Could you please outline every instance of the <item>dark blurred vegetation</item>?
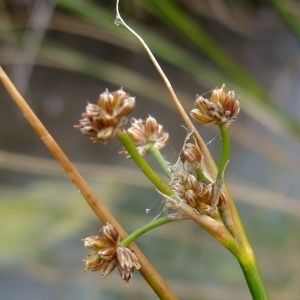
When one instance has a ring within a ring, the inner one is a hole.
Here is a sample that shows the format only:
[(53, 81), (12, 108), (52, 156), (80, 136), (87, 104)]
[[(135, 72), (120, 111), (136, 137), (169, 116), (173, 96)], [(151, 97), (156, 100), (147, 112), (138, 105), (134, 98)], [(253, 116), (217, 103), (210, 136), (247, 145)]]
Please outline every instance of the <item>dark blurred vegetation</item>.
[[(121, 11), (124, 18), (135, 30), (141, 34), (154, 52), (187, 110), (192, 109), (195, 94), (207, 94), (211, 89), (224, 83), (241, 98), (242, 111), (237, 121), (231, 126), (232, 152), (226, 180), (236, 202), (255, 252), (271, 299), (299, 299), (300, 287), (299, 259), (300, 193), (300, 125), (300, 62), (299, 49), (300, 7), (298, 1), (173, 0), (121, 1)], [(99, 94), (106, 88), (112, 91), (121, 87), (137, 97), (137, 107), (131, 116), (144, 119), (150, 114), (158, 120), (170, 134), (170, 144), (162, 152), (170, 162), (175, 162), (186, 134), (183, 124), (162, 81), (139, 42), (123, 26), (114, 26), (115, 12), (115, 1), (52, 0), (48, 1), (3, 0), (0, 4), (0, 63), (56, 140), (129, 233), (162, 213), (163, 205), (162, 200), (130, 161), (118, 155), (121, 146), (116, 140), (105, 144), (93, 144), (72, 127), (78, 121), (87, 101), (96, 102)], [(157, 299), (137, 271), (128, 288), (120, 279), (116, 271), (104, 280), (96, 273), (82, 273), (86, 252), (80, 239), (90, 235), (96, 235), (101, 225), (81, 196), (50, 155), (2, 86), (0, 86), (0, 240), (0, 299)], [(181, 299), (251, 299), (242, 274), (233, 256), (194, 223), (185, 221), (167, 225), (140, 238), (137, 243), (165, 278)], [(198, 128), (217, 160), (219, 152), (219, 137), (216, 131)]]

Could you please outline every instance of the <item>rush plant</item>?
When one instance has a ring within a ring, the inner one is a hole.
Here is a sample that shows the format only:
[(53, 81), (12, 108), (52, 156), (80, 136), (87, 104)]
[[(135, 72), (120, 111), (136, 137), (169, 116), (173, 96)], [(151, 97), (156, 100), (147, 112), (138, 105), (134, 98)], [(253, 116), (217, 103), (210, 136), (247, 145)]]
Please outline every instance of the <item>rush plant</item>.
[[(76, 128), (94, 142), (106, 142), (113, 138), (118, 138), (125, 149), (119, 153), (131, 159), (152, 183), (165, 202), (165, 206), (171, 210), (165, 210), (165, 215), (154, 220), (128, 235), (114, 217), (102, 203), (81, 176), (66, 156), (14, 86), (2, 68), (0, 68), (1, 81), (42, 140), (80, 191), (87, 202), (103, 224), (99, 235), (87, 237), (83, 240), (84, 246), (91, 250), (85, 260), (85, 271), (99, 271), (105, 278), (117, 267), (121, 277), (128, 284), (135, 270), (139, 270), (160, 299), (177, 299), (177, 297), (133, 242), (138, 238), (153, 229), (171, 222), (190, 219), (206, 230), (236, 257), (242, 269), (253, 299), (269, 299), (258, 268), (255, 257), (232, 198), (224, 182), (226, 168), (230, 155), (230, 138), (228, 130), (231, 123), (236, 120), (240, 110), (240, 104), (233, 91), (226, 92), (225, 83), (219, 88), (214, 89), (209, 99), (197, 95), (195, 103), (189, 114), (185, 112), (170, 83), (150, 50), (141, 37), (126, 24), (119, 13), (117, 0), (117, 14), (115, 24), (124, 26), (140, 40), (163, 79), (187, 128), (187, 134), (177, 161), (174, 165), (170, 165), (161, 153), (161, 149), (168, 143), (169, 135), (154, 117), (149, 116), (146, 120), (131, 118), (128, 129), (128, 116), (133, 110), (137, 100), (121, 88), (113, 92), (106, 90), (100, 95), (96, 104), (88, 103)], [(218, 126), (222, 142), (220, 162), (216, 165), (204, 141), (195, 127), (193, 121), (203, 126)], [(152, 168), (144, 158), (148, 155), (152, 155), (165, 174), (165, 178), (161, 178)]]

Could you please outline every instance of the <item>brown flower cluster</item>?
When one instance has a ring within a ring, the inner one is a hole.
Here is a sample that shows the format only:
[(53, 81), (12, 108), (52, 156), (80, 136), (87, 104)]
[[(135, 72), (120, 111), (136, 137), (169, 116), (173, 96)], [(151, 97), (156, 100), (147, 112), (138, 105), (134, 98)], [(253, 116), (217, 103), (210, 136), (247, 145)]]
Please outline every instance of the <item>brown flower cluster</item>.
[[(198, 146), (190, 143), (185, 143), (181, 151), (180, 156), (176, 164), (170, 167), (170, 170), (172, 175), (169, 184), (176, 195), (200, 213), (209, 215), (212, 212), (211, 207), (214, 190), (214, 182), (209, 179), (206, 171), (202, 154)], [(219, 199), (220, 202), (222, 194), (222, 192)]]
[(131, 121), (131, 128), (128, 129), (128, 134), (136, 146), (138, 150), (141, 155), (145, 155), (147, 152), (149, 147), (152, 146), (158, 149), (158, 150), (164, 147), (167, 143), (169, 136), (169, 134), (164, 131), (162, 125), (158, 124), (155, 118), (149, 116), (145, 121), (140, 119), (138, 120), (133, 118)]
[(236, 119), (240, 109), (239, 99), (235, 99), (235, 95), (233, 91), (227, 93), (225, 90), (225, 84), (223, 84), (221, 88), (213, 90), (210, 100), (206, 99), (201, 96), (196, 95), (195, 107), (190, 113), (191, 117), (195, 119), (195, 121), (203, 125), (219, 125), (224, 124), (228, 126)]
[(196, 169), (200, 167), (203, 157), (200, 150), (196, 145), (190, 143), (186, 143), (181, 152), (181, 158), (183, 162), (185, 161), (191, 166)]
[(111, 93), (107, 89), (99, 96), (97, 104), (88, 103), (86, 107), (86, 112), (82, 114), (82, 118), (80, 121), (80, 125), (73, 126), (78, 129), (85, 135), (91, 138), (95, 142), (100, 142), (109, 140), (113, 138), (118, 130), (123, 128), (127, 121), (125, 117), (132, 111), (135, 106), (135, 99), (121, 89)]
[(189, 172), (184, 172), (186, 173), (182, 173), (178, 181), (171, 187), (174, 191), (180, 198), (185, 200), (189, 205), (197, 210), (201, 213), (205, 213), (205, 214), (210, 212), (210, 206), (212, 198), (213, 189), (212, 188), (212, 184), (200, 183), (197, 179), (193, 174)]
[(118, 266), (119, 272), (122, 279), (128, 284), (130, 279), (133, 275), (134, 269), (140, 269), (141, 266), (137, 257), (130, 249), (118, 246), (120, 239), (120, 237), (117, 231), (111, 224), (108, 223), (101, 228), (99, 236), (91, 236), (83, 239), (85, 247), (94, 250), (85, 258), (86, 264), (84, 271), (99, 271), (104, 278), (108, 275)]

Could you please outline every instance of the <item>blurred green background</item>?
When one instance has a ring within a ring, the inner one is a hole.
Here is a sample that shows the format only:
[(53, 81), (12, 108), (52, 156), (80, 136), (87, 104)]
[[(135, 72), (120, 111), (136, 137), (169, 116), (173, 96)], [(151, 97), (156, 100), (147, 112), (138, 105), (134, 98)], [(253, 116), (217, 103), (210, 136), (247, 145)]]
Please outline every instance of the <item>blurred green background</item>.
[[(300, 46), (300, 6), (298, 1), (228, 0), (136, 0), (121, 2), (121, 12), (125, 21), (143, 36), (161, 64), (185, 108), (191, 111), (196, 94), (208, 96), (210, 90), (224, 83), (240, 97), (242, 110), (238, 119), (230, 128), (232, 140), (232, 153), (226, 176), (226, 181), (236, 202), (255, 253), (271, 299), (299, 299), (300, 287), (300, 239), (299, 235), (300, 215), (300, 142)], [(131, 116), (137, 118), (155, 117), (170, 135), (170, 143), (162, 152), (170, 163), (176, 161), (186, 134), (183, 124), (162, 81), (139, 42), (123, 27), (114, 25), (115, 13), (115, 1), (107, 0), (89, 1), (77, 0), (38, 1), (0, 0), (0, 63), (50, 132), (102, 200), (116, 216), (125, 229), (130, 233), (163, 212), (163, 201), (131, 161), (117, 154), (122, 148), (117, 140), (102, 144), (94, 144), (74, 129), (87, 102), (96, 102), (99, 94), (107, 88), (112, 92), (122, 86), (125, 90), (136, 97), (137, 105)], [(82, 259), (89, 253), (83, 246), (81, 239), (98, 233), (101, 224), (34, 132), (2, 86), (0, 88), (0, 300), (15, 299), (158, 299), (137, 271), (128, 287), (120, 280), (117, 270), (104, 280), (98, 273), (83, 273), (84, 263)], [(233, 256), (201, 228), (189, 221), (183, 221), (161, 227), (140, 238), (137, 243), (181, 299), (251, 299), (242, 272)], [(213, 154), (218, 161), (220, 141), (217, 130), (198, 128)]]

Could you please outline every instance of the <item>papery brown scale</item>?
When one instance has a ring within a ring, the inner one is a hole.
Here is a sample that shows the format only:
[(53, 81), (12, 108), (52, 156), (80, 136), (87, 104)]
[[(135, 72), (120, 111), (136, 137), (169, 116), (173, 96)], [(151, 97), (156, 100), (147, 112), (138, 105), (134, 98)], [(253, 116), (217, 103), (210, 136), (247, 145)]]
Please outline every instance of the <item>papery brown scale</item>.
[(196, 109), (198, 109), (201, 114), (205, 114), (207, 109), (207, 106), (211, 103), (206, 99), (205, 99), (202, 97), (201, 97), (196, 100)]
[(100, 266), (101, 258), (98, 254), (94, 252), (94, 253), (89, 254), (85, 260), (86, 262), (86, 269), (85, 267), (84, 271), (90, 271), (94, 272), (99, 270)]
[(190, 113), (190, 114), (192, 117), (193, 118), (199, 123), (204, 125), (212, 122), (213, 121), (212, 118), (206, 115), (202, 115), (198, 110), (193, 109)]
[(99, 256), (104, 260), (109, 261), (113, 259), (116, 253), (116, 247), (107, 247), (105, 248), (104, 248), (98, 251)]
[(187, 162), (194, 167), (198, 167), (202, 159), (202, 156), (200, 152), (200, 149), (194, 145), (190, 143), (189, 143), (187, 144), (186, 144), (183, 150), (183, 154)]
[(134, 128), (130, 128), (127, 130), (128, 134), (135, 145), (142, 145), (146, 143), (146, 139), (144, 133), (139, 130), (135, 130)]
[(202, 192), (200, 194), (201, 202), (205, 202), (203, 203), (210, 205), (211, 203), (213, 194), (212, 190), (212, 186), (211, 184), (209, 185), (204, 186)]
[(198, 197), (194, 191), (192, 190), (188, 190), (185, 194), (184, 198), (188, 203), (191, 207), (195, 208), (198, 207), (198, 202), (199, 204)]
[(99, 113), (101, 109), (98, 105), (94, 104), (88, 102), (88, 105), (86, 107), (86, 113), (83, 113), (84, 118), (86, 114), (90, 115), (94, 115)]
[(100, 95), (97, 103), (101, 109), (105, 111), (109, 114), (112, 114), (113, 112), (112, 102), (111, 104), (112, 97), (111, 94), (107, 92), (105, 92), (101, 94)]
[(97, 236), (91, 236), (84, 239), (83, 238), (84, 246), (87, 248), (96, 250), (97, 248), (98, 250), (100, 249), (108, 246), (109, 244), (106, 238)]
[(182, 198), (184, 195), (186, 191), (184, 187), (185, 186), (180, 183), (177, 183), (173, 185), (172, 188), (174, 192), (175, 193), (180, 197)]
[(158, 124), (156, 120), (154, 118), (150, 117), (146, 119), (145, 126), (145, 134), (147, 137), (151, 137), (152, 135), (157, 133), (158, 128)]
[(100, 266), (99, 271), (103, 277), (105, 277), (109, 275), (115, 268), (117, 265), (116, 261), (113, 259), (114, 260), (107, 261), (103, 260), (100, 262)]
[(126, 97), (127, 97), (131, 96), (122, 90), (124, 89), (120, 89), (115, 92), (114, 91), (112, 105), (114, 108), (120, 106), (118, 105), (122, 105), (122, 103)]
[(235, 92), (233, 91), (229, 91), (228, 93), (228, 97), (233, 100), (234, 100), (235, 96)]
[(141, 267), (140, 263), (139, 262), (138, 258), (134, 252), (129, 249), (128, 248), (129, 252), (128, 252), (131, 257), (132, 265), (133, 268), (140, 269)]
[(192, 190), (196, 193), (199, 193), (201, 191), (201, 187), (197, 179), (193, 174), (189, 174), (189, 176), (187, 178), (187, 184), (190, 188)]
[(122, 279), (125, 281), (127, 285), (129, 284), (129, 280), (132, 278), (134, 269), (130, 270), (132, 269), (128, 270), (125, 270), (120, 267), (120, 265), (118, 265), (119, 273)]
[(234, 110), (235, 105), (236, 107), (236, 101), (231, 100), (233, 101), (229, 101), (224, 105), (224, 109), (225, 111), (227, 110), (233, 112)]
[(198, 208), (198, 212), (199, 210), (200, 214), (209, 214), (211, 211), (211, 207), (208, 205), (202, 202), (200, 202)]
[(124, 101), (123, 105), (120, 106), (116, 108), (116, 116), (120, 118), (121, 117), (128, 115), (133, 109), (135, 106), (135, 99), (132, 97), (131, 97)]
[(132, 267), (132, 260), (130, 254), (129, 255), (128, 251), (132, 251), (130, 249), (121, 247), (118, 247), (117, 250), (116, 255), (118, 262), (122, 269), (131, 269)]
[(97, 137), (98, 132), (94, 127), (90, 126), (86, 126), (82, 127), (76, 127), (79, 128), (82, 133), (89, 137)]
[(144, 121), (140, 119), (138, 120), (134, 118), (132, 118), (130, 122), (131, 122), (132, 127), (141, 131), (142, 132), (146, 131), (145, 130)]
[(169, 134), (168, 133), (164, 133), (156, 142), (154, 146), (155, 148), (159, 149), (163, 148), (166, 144), (169, 138)]
[(101, 128), (104, 127), (114, 127), (118, 124), (118, 120), (113, 116), (104, 111), (103, 111), (100, 117), (94, 119), (94, 123)]
[(106, 141), (114, 137), (115, 132), (115, 128), (113, 127), (107, 127), (109, 128), (105, 128), (101, 130), (97, 133), (97, 137), (94, 140), (96, 141), (94, 142), (99, 141)]
[(213, 112), (212, 110), (211, 115), (213, 119), (216, 123), (219, 123), (224, 121), (222, 117), (224, 117), (218, 113), (220, 112), (214, 111)]
[(157, 135), (158, 137), (163, 136), (164, 132), (163, 130), (163, 126), (159, 124), (157, 130)]
[(109, 223), (108, 222), (101, 228), (100, 233), (100, 235), (104, 236), (108, 241), (111, 245), (116, 245), (119, 241), (119, 234), (117, 230)]
[(169, 138), (169, 134), (166, 132), (165, 131), (162, 135), (162, 136), (161, 140), (166, 143), (167, 142)]

